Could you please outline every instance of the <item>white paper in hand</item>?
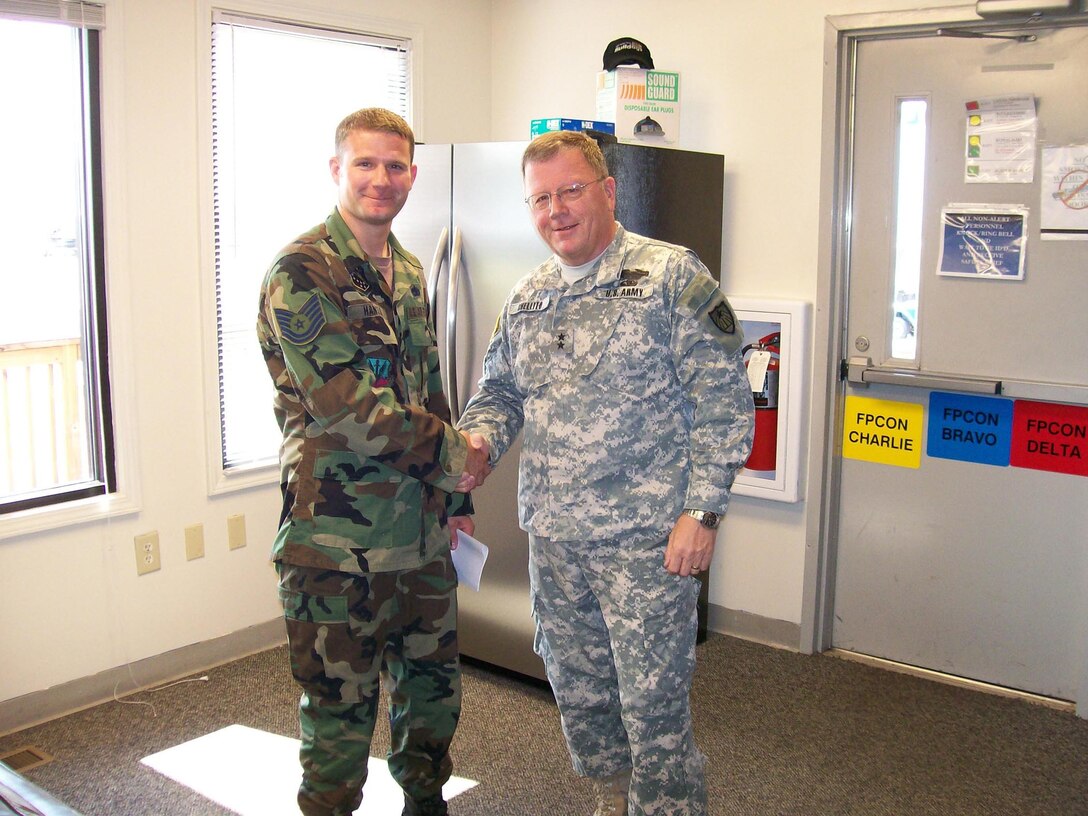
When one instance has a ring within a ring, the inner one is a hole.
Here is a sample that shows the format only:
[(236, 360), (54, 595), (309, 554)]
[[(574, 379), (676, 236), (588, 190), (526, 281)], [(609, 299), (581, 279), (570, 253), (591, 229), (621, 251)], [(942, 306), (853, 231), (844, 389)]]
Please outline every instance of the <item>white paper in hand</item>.
[(478, 540), (458, 529), (458, 547), (452, 550), (452, 559), (458, 576), (459, 582), (465, 584), (474, 590), (479, 591), (482, 572), (489, 550), (487, 546)]

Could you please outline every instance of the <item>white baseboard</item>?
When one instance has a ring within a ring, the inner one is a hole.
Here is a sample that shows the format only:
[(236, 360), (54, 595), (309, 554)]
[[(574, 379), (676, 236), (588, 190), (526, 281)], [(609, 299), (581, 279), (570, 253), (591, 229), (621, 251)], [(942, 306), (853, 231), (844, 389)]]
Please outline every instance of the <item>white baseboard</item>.
[(799, 651), (800, 637), (800, 624), (764, 617), (751, 613), (738, 610), (733, 610), (713, 604), (708, 604), (707, 628), (712, 631), (793, 651)]
[(168, 652), (15, 698), (0, 703), (0, 737), (107, 701), (139, 690), (153, 687), (280, 645), (286, 641), (283, 619), (277, 618), (221, 637), (172, 650)]
[[(0, 703), (0, 737), (140, 690), (154, 687), (283, 644), (285, 640), (283, 619), (278, 618), (211, 640), (197, 643)], [(708, 630), (795, 651), (800, 643), (800, 625), (709, 604), (708, 609)]]

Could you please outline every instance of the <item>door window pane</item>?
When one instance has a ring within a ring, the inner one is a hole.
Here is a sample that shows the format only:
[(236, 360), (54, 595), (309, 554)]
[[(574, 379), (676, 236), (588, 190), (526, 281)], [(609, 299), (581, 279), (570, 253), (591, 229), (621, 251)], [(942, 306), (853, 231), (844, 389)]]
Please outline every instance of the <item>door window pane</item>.
[(256, 340), (256, 309), (260, 284), (276, 253), (297, 235), (323, 220), (335, 204), (335, 190), (328, 168), (337, 123), (350, 112), (363, 107), (383, 106), (409, 119), (409, 41), (359, 33), (327, 30), (217, 13), (213, 25), (212, 79), (215, 249), (222, 467), (227, 470), (264, 465), (276, 461), (280, 437), (272, 412), (273, 389)]
[(15, 19), (0, 19), (0, 105), (6, 125), (0, 129), (0, 243), (5, 247), (0, 272), (0, 446), (0, 511), (5, 513), (111, 491), (114, 468), (105, 361), (99, 352), (105, 349), (105, 316), (98, 149), (98, 31), (71, 25)]
[(902, 360), (916, 361), (918, 328), (923, 199), (925, 173), (927, 103), (926, 99), (900, 99), (898, 107), (899, 120), (897, 133), (894, 278), (891, 317), (892, 334), (891, 341), (892, 357)]

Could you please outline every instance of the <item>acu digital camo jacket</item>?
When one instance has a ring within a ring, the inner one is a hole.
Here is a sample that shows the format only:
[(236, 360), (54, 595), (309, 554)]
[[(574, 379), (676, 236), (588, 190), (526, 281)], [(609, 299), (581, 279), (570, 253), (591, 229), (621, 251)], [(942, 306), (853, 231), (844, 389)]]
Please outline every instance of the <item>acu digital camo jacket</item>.
[(567, 287), (554, 256), (517, 283), (506, 302), (486, 354), (479, 390), (465, 409), (458, 427), (482, 433), (490, 442), (493, 463), (507, 450), (519, 431), (524, 429), (519, 473), (519, 521), (533, 535), (559, 540), (592, 540), (630, 536), (660, 540), (667, 536), (684, 507), (724, 513), (734, 478), (749, 456), (754, 424), (753, 398), (741, 355), (742, 329), (725, 297), (699, 259), (690, 250), (629, 233), (617, 224), (617, 232), (594, 272)]
[(439, 375), (439, 360), (420, 262), (390, 235), (393, 264), (393, 297), (335, 208), (327, 219), (281, 251), (268, 271), (261, 291), (257, 329), (262, 352), (275, 386), (274, 411), (283, 435), (280, 456), (284, 503), (272, 560), (299, 565), (358, 573), (416, 568), (449, 547), (447, 516), (472, 512), (467, 497), (450, 494), (462, 474), (468, 450), (463, 438), (450, 424), (450, 413)]

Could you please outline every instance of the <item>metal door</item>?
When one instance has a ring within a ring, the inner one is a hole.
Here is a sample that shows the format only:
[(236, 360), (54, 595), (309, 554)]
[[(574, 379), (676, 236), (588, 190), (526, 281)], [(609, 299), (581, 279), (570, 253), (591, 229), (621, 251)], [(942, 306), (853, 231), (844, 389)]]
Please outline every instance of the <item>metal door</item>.
[[(1017, 27), (1013, 22), (914, 28), (854, 39), (852, 122), (844, 214), (843, 380), (833, 429), (838, 477), (837, 520), (830, 533), (834, 555), (832, 645), (841, 649), (1061, 699), (1076, 700), (1088, 660), (1086, 590), (1088, 586), (1088, 475), (945, 457), (947, 450), (929, 434), (948, 418), (948, 405), (985, 409), (978, 416), (1060, 405), (1082, 412), (1088, 397), (1088, 240), (1041, 240), (1042, 196), (1053, 191), (1041, 165), (1041, 147), (1088, 142), (1088, 28), (1082, 18)], [(995, 206), (1002, 212), (1026, 207), (1023, 278), (1002, 279), (938, 274), (943, 239), (942, 208), (966, 211)], [(968, 169), (971, 150), (967, 102), (983, 100), (983, 104), (1021, 94), (1031, 98), (1037, 115), (1032, 181), (975, 183)], [(1068, 441), (1088, 457), (1075, 412)], [(905, 433), (850, 434), (860, 426), (890, 425)], [(850, 440), (888, 449), (860, 459)], [(914, 266), (916, 282), (905, 287), (895, 273)], [(922, 134), (923, 153), (910, 151), (908, 133)], [(920, 130), (904, 127), (912, 115)]]

